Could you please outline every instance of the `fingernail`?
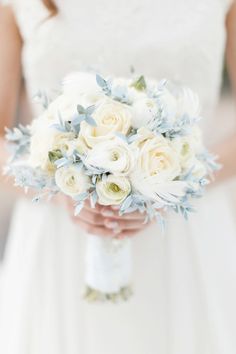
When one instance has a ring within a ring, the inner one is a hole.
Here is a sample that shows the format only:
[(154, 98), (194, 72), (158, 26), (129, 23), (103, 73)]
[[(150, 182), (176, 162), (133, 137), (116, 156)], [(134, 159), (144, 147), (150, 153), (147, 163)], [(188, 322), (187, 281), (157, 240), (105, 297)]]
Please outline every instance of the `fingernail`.
[(120, 206), (116, 205), (111, 206), (112, 209), (117, 211), (118, 210), (120, 209)]
[(113, 233), (117, 235), (121, 233), (122, 230), (118, 228), (115, 228), (113, 231)]
[(111, 210), (105, 210), (101, 212), (103, 216), (110, 217), (115, 215), (113, 211)]
[[(120, 226), (119, 225), (117, 222), (113, 221), (108, 221), (106, 222), (105, 223), (106, 227), (112, 229), (116, 229)], [(115, 233), (115, 230), (114, 231)]]

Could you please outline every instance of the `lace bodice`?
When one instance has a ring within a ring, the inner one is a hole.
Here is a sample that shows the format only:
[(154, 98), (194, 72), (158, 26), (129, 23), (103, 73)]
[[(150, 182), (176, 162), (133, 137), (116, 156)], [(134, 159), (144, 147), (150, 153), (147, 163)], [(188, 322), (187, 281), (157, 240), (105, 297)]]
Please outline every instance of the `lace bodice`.
[(178, 81), (191, 87), (199, 93), (205, 111), (212, 107), (218, 96), (220, 85), (225, 43), (225, 19), (231, 0), (128, 0), (101, 0), (97, 1), (91, 0), (84, 1), (78, 0), (57, 0), (59, 15), (53, 18), (45, 20), (48, 15), (47, 11), (40, 0), (11, 0), (24, 41), (23, 56), (23, 69), (29, 94), (32, 95), (40, 89), (49, 90), (56, 88), (63, 76), (72, 71), (88, 68), (92, 68), (101, 71), (106, 74), (111, 74), (123, 76), (129, 74), (131, 65), (137, 73), (156, 78), (167, 78)]

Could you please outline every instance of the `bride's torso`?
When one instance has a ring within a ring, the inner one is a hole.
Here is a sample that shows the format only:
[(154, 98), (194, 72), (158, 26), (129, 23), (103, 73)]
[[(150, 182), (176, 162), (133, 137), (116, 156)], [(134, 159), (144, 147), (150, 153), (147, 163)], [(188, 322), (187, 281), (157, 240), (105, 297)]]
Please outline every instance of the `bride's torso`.
[(85, 1), (75, 0), (56, 0), (60, 14), (47, 20), (48, 13), (40, 0), (11, 0), (15, 8), (16, 17), (24, 40), (23, 55), (23, 68), (28, 92), (31, 97), (38, 89), (50, 90), (55, 89), (64, 75), (71, 71), (92, 68), (104, 73), (124, 76), (129, 74), (131, 66), (137, 73), (156, 78), (167, 78), (178, 81), (191, 87), (198, 92), (206, 111), (214, 104), (218, 96), (221, 80), (221, 75), (225, 43), (225, 19), (230, 0), (128, 0), (102, 0), (98, 1), (90, 0)]

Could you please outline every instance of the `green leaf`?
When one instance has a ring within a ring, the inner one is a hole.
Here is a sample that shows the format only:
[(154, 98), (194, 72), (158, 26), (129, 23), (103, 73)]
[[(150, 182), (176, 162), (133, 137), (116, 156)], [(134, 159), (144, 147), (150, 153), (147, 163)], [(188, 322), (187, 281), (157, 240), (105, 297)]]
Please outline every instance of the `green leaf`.
[(145, 90), (147, 87), (145, 79), (143, 75), (141, 75), (131, 86), (135, 88), (136, 90), (141, 91)]
[(62, 158), (63, 156), (61, 150), (57, 149), (58, 150), (53, 150), (48, 152), (48, 157), (51, 163), (53, 163), (57, 160)]

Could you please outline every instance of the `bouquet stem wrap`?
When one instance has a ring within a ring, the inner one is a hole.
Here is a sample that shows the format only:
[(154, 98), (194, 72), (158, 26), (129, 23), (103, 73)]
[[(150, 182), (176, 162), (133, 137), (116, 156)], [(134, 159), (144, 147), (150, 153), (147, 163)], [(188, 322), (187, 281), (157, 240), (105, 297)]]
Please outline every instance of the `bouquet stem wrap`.
[(93, 302), (100, 301), (111, 301), (116, 302), (122, 300), (127, 300), (132, 294), (130, 285), (132, 268), (131, 239), (126, 239), (120, 240), (113, 238), (104, 238), (94, 235), (89, 234), (87, 240), (86, 263), (86, 283), (87, 287), (85, 297), (89, 301)]

